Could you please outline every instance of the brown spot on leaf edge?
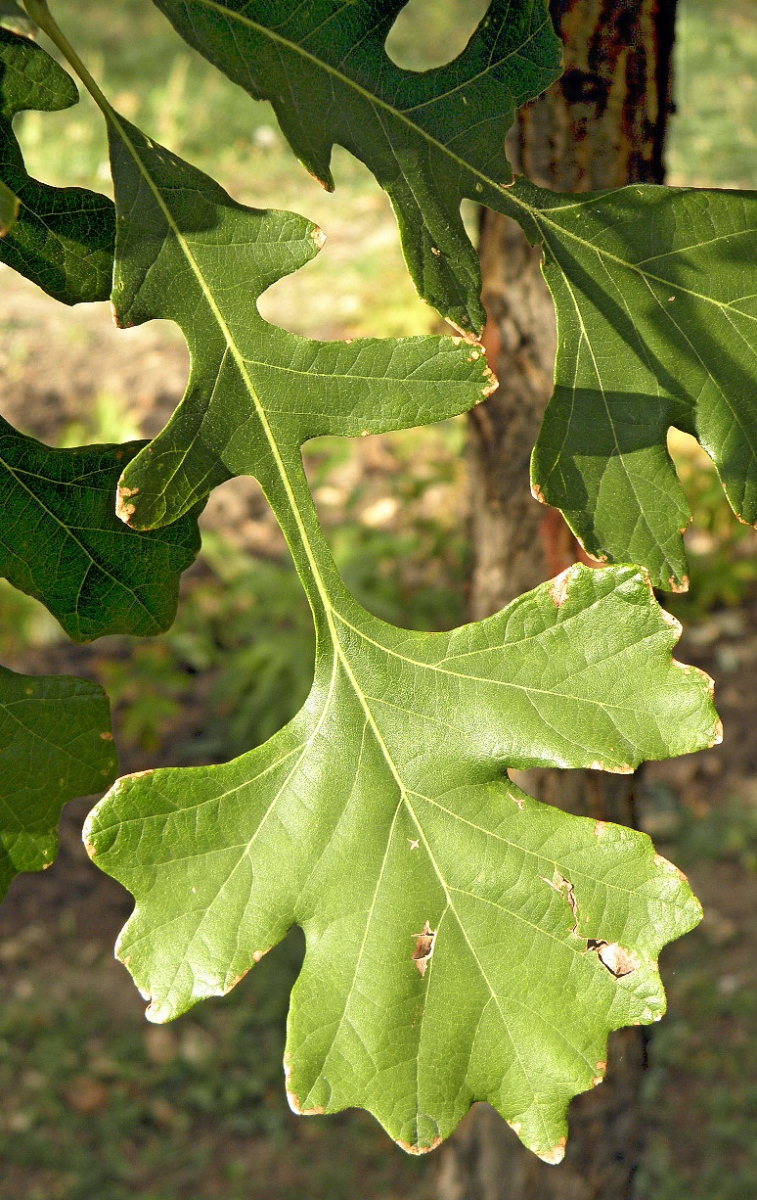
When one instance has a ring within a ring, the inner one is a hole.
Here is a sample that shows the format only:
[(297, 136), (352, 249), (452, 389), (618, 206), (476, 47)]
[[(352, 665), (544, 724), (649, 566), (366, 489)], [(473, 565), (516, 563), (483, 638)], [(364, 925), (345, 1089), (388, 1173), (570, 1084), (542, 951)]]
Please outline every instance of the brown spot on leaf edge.
[(540, 1153), (536, 1156), (543, 1161), (551, 1165), (557, 1165), (562, 1162), (565, 1156), (566, 1137), (562, 1137), (554, 1148), (543, 1153)]
[(550, 597), (558, 609), (562, 607), (568, 596), (568, 592), (573, 572), (573, 568), (569, 567), (553, 579), (550, 585), (549, 592)]
[(415, 1145), (399, 1140), (396, 1143), (402, 1150), (411, 1155), (417, 1156), (425, 1154), (430, 1152), (437, 1148), (441, 1143), (443, 1139), (438, 1135), (428, 1146), (421, 1146)]

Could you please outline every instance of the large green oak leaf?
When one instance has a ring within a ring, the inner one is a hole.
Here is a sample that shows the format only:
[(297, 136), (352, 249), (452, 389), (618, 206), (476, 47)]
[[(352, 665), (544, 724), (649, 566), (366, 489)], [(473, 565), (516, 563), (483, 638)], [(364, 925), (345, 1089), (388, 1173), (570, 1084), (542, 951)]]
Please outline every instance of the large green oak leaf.
[(535, 804), (507, 782), (506, 769), (550, 765), (629, 771), (640, 761), (693, 751), (720, 739), (707, 678), (669, 657), (679, 628), (658, 609), (646, 579), (632, 568), (574, 569), (487, 621), (442, 635), (392, 629), (368, 614), (345, 592), (320, 528), (301, 460), (301, 443), (324, 432), (349, 436), (431, 422), (472, 408), (492, 387), (479, 347), (442, 338), (313, 342), (276, 329), (260, 318), (254, 302), (264, 287), (313, 257), (320, 233), (300, 216), (244, 209), (210, 180), (122, 120), (94, 88), (108, 121), (118, 220), (113, 307), (124, 326), (161, 316), (178, 322), (190, 347), (192, 366), (187, 394), (163, 433), (128, 465), (120, 485), (119, 513), (140, 529), (174, 520), (229, 473), (256, 476), (277, 517), (313, 611), (317, 640), (314, 688), (299, 715), (262, 747), (225, 766), (142, 774), (122, 781), (96, 809), (85, 832), (94, 861), (134, 891), (138, 905), (118, 948), (159, 1021), (175, 1016), (200, 997), (226, 991), (296, 921), (308, 937), (306, 964), (293, 998), (287, 1067), (292, 1104), (301, 1111), (333, 1111), (355, 1103), (370, 1109), (407, 1150), (426, 1151), (451, 1130), (475, 1098), (489, 1098), (537, 1152), (552, 1162), (561, 1157), (568, 1098), (600, 1078), (608, 1029), (659, 1017), (665, 1005), (655, 962), (659, 947), (695, 924), (700, 911), (681, 876), (656, 856), (644, 835), (584, 821)]
[(108, 702), (103, 690), (93, 683), (70, 677), (39, 677), (20, 675), (0, 666), (0, 900), (18, 872), (39, 871), (51, 864), (57, 851), (57, 826), (63, 804), (75, 798), (104, 790), (116, 776), (118, 764), (112, 740)]
[(666, 1007), (656, 962), (661, 945), (694, 927), (701, 913), (683, 877), (638, 832), (566, 814), (527, 797), (507, 777), (507, 767), (562, 766), (631, 770), (638, 762), (704, 747), (720, 736), (706, 677), (669, 657), (680, 630), (657, 607), (646, 579), (630, 567), (593, 570), (578, 565), (487, 620), (446, 633), (428, 634), (392, 628), (363, 611), (332, 577), (325, 587), (331, 599), (316, 605), (319, 638), (314, 688), (299, 715), (267, 743), (227, 765), (150, 772), (122, 778), (88, 818), (85, 835), (93, 860), (136, 895), (136, 907), (116, 947), (159, 1022), (177, 1016), (202, 997), (226, 993), (297, 922), (307, 938), (304, 966), (292, 994), (286, 1061), (290, 1105), (306, 1115), (363, 1106), (409, 1151), (432, 1150), (477, 1099), (492, 1103), (531, 1149), (551, 1163), (563, 1157), (568, 1100), (603, 1079), (609, 1030), (658, 1019)]
[[(402, 3), (373, 0), (276, 5), (257, 0), (155, 0), (186, 39), (255, 97), (272, 99), (283, 129), (307, 166), (326, 181), (332, 141), (346, 145), (365, 161), (395, 201), (410, 270), (421, 295), (459, 325), (462, 294), (473, 329), (480, 326), (478, 267), (460, 248), (459, 201), (465, 195), (519, 221), (531, 241), (544, 247), (546, 277), (556, 305), (559, 332), (556, 389), (533, 459), (534, 494), (560, 509), (590, 554), (605, 561), (632, 561), (647, 567), (655, 585), (675, 590), (688, 586), (682, 534), (690, 515), (665, 445), (670, 424), (694, 434), (714, 460), (735, 513), (744, 521), (757, 524), (757, 425), (752, 397), (756, 368), (754, 263), (757, 259), (757, 196), (753, 193), (635, 186), (595, 195), (559, 196), (519, 179), (511, 188), (502, 150), (516, 93), (520, 103), (559, 75), (559, 57), (542, 2), (493, 3), (462, 57), (439, 70), (416, 74), (389, 66), (382, 43)], [(394, 162), (394, 174), (410, 183), (416, 213), (397, 199), (395, 179), (383, 159)], [(454, 248), (436, 232), (440, 213), (454, 236)], [(370, 135), (362, 135), (367, 112), (371, 114)], [(475, 87), (468, 85), (475, 62)]]
[(305, 5), (295, 0), (153, 0), (185, 39), (254, 98), (271, 100), (282, 129), (300, 160), (329, 189), (333, 188), (330, 160), (334, 143), (341, 144), (367, 165), (393, 202), (407, 262), (420, 293), (461, 330), (481, 329), (485, 316), (480, 299), (479, 262), (460, 218), (462, 198), (484, 199), (484, 192), (509, 184), (513, 176), (505, 155), (504, 136), (519, 106), (543, 91), (562, 73), (561, 44), (553, 30), (545, 0), (494, 0), (462, 54), (443, 67), (425, 72), (402, 70), (391, 61), (384, 47), (387, 35), (407, 0), (315, 0)]
[(12, 124), (14, 116), (27, 110), (50, 112), (66, 109), (78, 101), (78, 92), (72, 79), (38, 44), (0, 27), (0, 181), (19, 199), (18, 217), (12, 230), (0, 240), (0, 260), (31, 280), (56, 299), (69, 304), (108, 299), (111, 287), (115, 225), (113, 204), (107, 197), (79, 187), (57, 188), (29, 177)]
[(197, 521), (201, 503), (173, 524), (155, 531), (134, 531), (115, 516), (116, 485), (124, 467), (147, 443), (143, 442), (53, 449), (17, 431), (0, 417), (0, 574), (21, 590), (43, 602), (75, 642), (88, 641), (107, 634), (155, 635), (171, 626), (177, 610), (180, 574), (192, 564), (201, 544)]

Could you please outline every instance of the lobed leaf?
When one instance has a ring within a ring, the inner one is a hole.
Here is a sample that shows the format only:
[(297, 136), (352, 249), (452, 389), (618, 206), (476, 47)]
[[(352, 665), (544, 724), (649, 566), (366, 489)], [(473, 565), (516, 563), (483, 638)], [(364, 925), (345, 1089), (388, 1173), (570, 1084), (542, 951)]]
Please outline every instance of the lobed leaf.
[(159, 1021), (175, 1016), (200, 997), (226, 991), (296, 920), (306, 931), (309, 955), (293, 997), (287, 1065), (292, 1103), (299, 1111), (333, 1111), (355, 1103), (370, 1109), (407, 1150), (426, 1151), (449, 1132), (475, 1099), (490, 1099), (537, 1152), (554, 1162), (560, 1157), (568, 1098), (598, 1079), (608, 1029), (659, 1016), (665, 1004), (655, 962), (660, 945), (697, 923), (699, 909), (682, 877), (654, 856), (649, 839), (630, 831), (601, 828), (531, 802), (506, 781), (505, 768), (545, 764), (631, 770), (639, 760), (693, 751), (720, 738), (706, 677), (669, 659), (679, 629), (658, 609), (646, 580), (634, 570), (573, 570), (487, 621), (438, 636), (398, 630), (371, 617), (345, 592), (320, 529), (301, 462), (301, 442), (320, 433), (351, 435), (413, 425), (464, 412), (490, 391), (490, 376), (478, 347), (443, 338), (317, 343), (274, 329), (258, 315), (254, 300), (267, 284), (311, 258), (322, 238), (310, 223), (291, 214), (253, 211), (236, 204), (217, 185), (124, 122), (103, 102), (108, 121), (118, 220), (113, 306), (122, 325), (164, 316), (179, 323), (191, 348), (192, 370), (186, 396), (164, 432), (127, 466), (120, 488), (120, 515), (139, 527), (172, 519), (229, 472), (256, 475), (281, 524), (313, 611), (317, 638), (314, 688), (299, 715), (264, 745), (223, 767), (151, 773), (123, 780), (94, 811), (85, 830), (93, 860), (136, 893), (137, 907), (118, 948)]
[(113, 305), (117, 323), (128, 327), (159, 316), (178, 323), (189, 345), (192, 367), (185, 397), (164, 431), (127, 466), (120, 487), (119, 512), (132, 526), (146, 528), (173, 521), (230, 475), (266, 469), (279, 479), (278, 454), (320, 434), (361, 435), (433, 422), (470, 409), (490, 392), (494, 384), (480, 348), (442, 337), (317, 342), (289, 333), (262, 320), (255, 303), (259, 294), (276, 280), (306, 264), (317, 253), (324, 240), (320, 229), (296, 214), (247, 208), (233, 201), (220, 186), (113, 114), (109, 131), (118, 220)]
[(226, 993), (295, 922), (304, 929), (308, 952), (291, 1000), (286, 1061), (290, 1102), (295, 1111), (311, 1114), (365, 1106), (404, 1148), (417, 1153), (434, 1148), (476, 1100), (490, 1101), (538, 1155), (554, 1163), (562, 1157), (569, 1098), (602, 1080), (609, 1030), (660, 1018), (665, 1002), (656, 962), (661, 946), (696, 925), (701, 913), (683, 877), (638, 832), (565, 814), (528, 798), (506, 778), (506, 767), (580, 766), (629, 771), (640, 761), (703, 747), (719, 736), (706, 677), (669, 659), (679, 631), (658, 609), (646, 580), (634, 570), (578, 568), (522, 597), (491, 619), (439, 635), (398, 630), (368, 615), (332, 579), (321, 615), (315, 684), (299, 716), (263, 746), (224, 766), (164, 770), (123, 778), (88, 818), (85, 834), (93, 860), (133, 892), (137, 904), (116, 949), (150, 1003), (148, 1018), (167, 1021), (204, 996)]
[(262, 288), (311, 259), (321, 239), (314, 226), (293, 214), (255, 211), (234, 203), (217, 185), (122, 120), (92, 85), (108, 121), (118, 218), (113, 306), (122, 325), (162, 316), (180, 324), (191, 350), (192, 370), (185, 398), (163, 433), (128, 465), (120, 486), (120, 515), (140, 528), (174, 519), (231, 472), (256, 475), (280, 523), (313, 611), (317, 640), (314, 686), (300, 714), (264, 745), (225, 766), (148, 773), (122, 780), (92, 813), (84, 833), (95, 862), (134, 891), (137, 907), (119, 942), (119, 953), (150, 1000), (149, 1016), (165, 1021), (206, 995), (227, 991), (295, 921), (304, 927), (309, 949), (292, 1001), (287, 1066), (292, 1106), (303, 1112), (334, 1111), (356, 1103), (371, 1110), (406, 1150), (432, 1149), (477, 1098), (492, 1101), (529, 1145), (550, 1162), (561, 1158), (568, 1099), (601, 1078), (607, 1032), (621, 1024), (655, 1020), (665, 1005), (655, 961), (660, 945), (695, 925), (700, 911), (684, 880), (640, 834), (575, 818), (529, 800), (506, 779), (506, 768), (551, 765), (630, 770), (641, 760), (688, 752), (720, 740), (707, 677), (670, 659), (680, 628), (657, 607), (646, 578), (633, 569), (573, 569), (486, 621), (441, 635), (403, 631), (371, 617), (346, 593), (324, 540), (302, 466), (300, 445), (319, 433), (354, 435), (433, 421), (471, 408), (492, 384), (479, 347), (442, 338), (315, 343), (267, 325), (254, 306)]
[(57, 851), (57, 826), (63, 805), (78, 796), (98, 792), (111, 783), (117, 774), (118, 765), (112, 739), (107, 697), (97, 685), (72, 677), (38, 677), (19, 675), (0, 666), (0, 900), (4, 897), (14, 877), (22, 871), (40, 871), (51, 864)]
[(127, 527), (114, 514), (116, 484), (124, 466), (147, 444), (143, 442), (55, 450), (17, 431), (0, 417), (0, 571), (13, 585), (44, 603), (75, 642), (88, 641), (106, 634), (127, 633), (143, 636), (154, 635), (168, 628), (176, 615), (180, 575), (193, 561), (201, 545), (197, 521), (201, 504), (164, 530), (138, 532)]
[(481, 331), (486, 316), (480, 300), (480, 264), (460, 218), (462, 198), (483, 199), (483, 192), (509, 184), (513, 176), (504, 151), (504, 137), (518, 107), (545, 90), (561, 73), (561, 43), (554, 33), (545, 0), (494, 0), (463, 53), (444, 67), (424, 72), (402, 70), (389, 59), (383, 44), (406, 0), (321, 0), (305, 5), (295, 0), (153, 0), (190, 44), (256, 99), (270, 99), (286, 138), (307, 169), (330, 190), (334, 185), (329, 163), (334, 143), (342, 145), (367, 165), (393, 202), (408, 266), (421, 294), (460, 329)]
[[(382, 44), (402, 2), (322, 0), (316, 5), (272, 5), (262, 0), (154, 0), (187, 40), (253, 96), (269, 98), (296, 153), (326, 183), (332, 142), (338, 142), (362, 157), (394, 200), (410, 270), (421, 295), (459, 325), (463, 293), (473, 329), (484, 319), (474, 302), (481, 282), (459, 219), (459, 201), (465, 195), (515, 219), (545, 252), (545, 272), (556, 306), (559, 330), (556, 388), (533, 458), (534, 493), (560, 509), (590, 554), (604, 561), (632, 561), (646, 566), (656, 586), (682, 591), (688, 584), (682, 534), (690, 515), (665, 445), (670, 424), (695, 434), (715, 462), (734, 510), (744, 522), (757, 523), (757, 426), (750, 397), (756, 365), (753, 266), (757, 250), (756, 193), (635, 186), (580, 198), (555, 195), (522, 179), (509, 189), (503, 147), (514, 106), (540, 91), (560, 73), (557, 46), (541, 1), (494, 2), (463, 55), (446, 67), (423, 73), (401, 72), (388, 61)], [(397, 198), (397, 185), (385, 157), (412, 190), (414, 210)], [(451, 242), (437, 232), (439, 218), (449, 225)]]
[(70, 76), (38, 45), (0, 26), (0, 181), (20, 200), (19, 216), (12, 230), (0, 242), (0, 260), (34, 282), (54, 298), (69, 304), (108, 299), (111, 285), (115, 231), (113, 204), (106, 196), (80, 188), (56, 188), (29, 178), (12, 125), (14, 116), (26, 110), (51, 112), (66, 109), (78, 101), (78, 92)]

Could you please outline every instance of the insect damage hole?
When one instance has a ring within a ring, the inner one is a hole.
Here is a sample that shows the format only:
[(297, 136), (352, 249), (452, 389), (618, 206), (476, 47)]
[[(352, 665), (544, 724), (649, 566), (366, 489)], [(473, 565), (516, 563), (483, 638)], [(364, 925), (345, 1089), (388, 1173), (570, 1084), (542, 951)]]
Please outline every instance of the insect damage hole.
[(601, 964), (616, 978), (621, 978), (632, 973), (638, 968), (639, 964), (634, 956), (617, 943), (608, 943), (604, 940), (588, 938), (587, 943), (587, 951), (596, 952)]
[(386, 53), (396, 66), (406, 70), (421, 71), (443, 66), (461, 54), (489, 9), (490, 0), (458, 0), (454, 22), (440, 14), (438, 0), (409, 0), (398, 15), (388, 35), (385, 45)]
[(429, 922), (427, 919), (421, 933), (411, 935), (417, 942), (410, 958), (423, 978), (433, 953), (437, 931), (430, 928)]

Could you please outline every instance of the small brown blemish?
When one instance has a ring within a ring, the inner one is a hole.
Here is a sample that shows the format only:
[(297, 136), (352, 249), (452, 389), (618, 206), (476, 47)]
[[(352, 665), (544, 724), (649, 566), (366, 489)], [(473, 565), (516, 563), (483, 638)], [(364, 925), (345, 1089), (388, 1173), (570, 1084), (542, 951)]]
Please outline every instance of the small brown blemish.
[(602, 835), (606, 827), (607, 822), (599, 820), (595, 823), (593, 831), (594, 835), (598, 837)]
[(561, 608), (568, 596), (568, 591), (572, 575), (572, 568), (567, 568), (552, 580), (549, 590), (550, 597), (558, 608)]
[(485, 370), (485, 378), (486, 382), (483, 391), (482, 399), (485, 399), (496, 391), (499, 385), (497, 377), (488, 365)]
[(431, 253), (436, 257), (441, 257), (441, 252), (437, 247), (433, 246), (431, 248)]
[(554, 1148), (548, 1151), (537, 1155), (541, 1160), (551, 1165), (557, 1165), (563, 1161), (565, 1154), (566, 1138), (562, 1137)]
[(105, 741), (113, 741), (113, 735), (110, 731), (105, 731), (100, 733), (100, 738)]
[[(595, 562), (601, 564), (607, 564), (609, 560), (607, 554), (596, 554), (588, 550), (583, 540), (578, 534), (574, 534), (584, 553), (591, 562)], [(651, 585), (648, 580), (648, 573), (647, 576), (647, 582), (651, 595), (653, 596)], [(641, 573), (645, 573), (643, 568), (639, 568)]]
[(544, 505), (547, 503), (544, 497), (541, 487), (536, 483), (531, 483), (531, 492), (533, 497), (540, 503)]
[(427, 1146), (421, 1146), (415, 1145), (399, 1140), (396, 1143), (402, 1150), (411, 1155), (418, 1156), (431, 1152), (439, 1146), (442, 1141), (442, 1137), (437, 1137)]
[(250, 968), (243, 971), (231, 980), (223, 994), (226, 995), (236, 987), (246, 975)]
[(606, 1072), (607, 1064), (605, 1060), (599, 1060), (595, 1065), (595, 1069), (600, 1072)]
[(116, 514), (118, 518), (127, 524), (135, 511), (135, 505), (128, 503), (128, 499), (138, 493), (139, 489), (135, 488), (131, 489), (120, 484), (117, 489), (116, 506)]
[(633, 774), (634, 770), (632, 766), (626, 764), (616, 765), (608, 765), (598, 760), (595, 760), (590, 764), (589, 769), (603, 771), (608, 773), (623, 774)]
[(84, 839), (84, 844), (86, 852), (89, 858), (91, 859), (95, 856), (96, 850), (94, 844), (88, 839)]
[(421, 933), (412, 935), (417, 941), (411, 959), (422, 977), (424, 976), (428, 965), (433, 954), (437, 930), (432, 930), (427, 919)]
[(571, 932), (575, 934), (578, 926), (578, 916), (577, 903), (575, 898), (573, 885), (556, 869), (552, 881), (542, 877), (540, 878), (556, 891), (565, 897), (569, 905), (574, 919), (574, 923)]
[(680, 637), (682, 632), (682, 625), (673, 615), (661, 607), (660, 614), (662, 618), (675, 631), (676, 639), (677, 641)]
[(709, 743), (707, 748), (711, 748), (723, 742), (723, 726), (722, 722), (719, 718), (715, 727), (713, 738)]
[(676, 875), (681, 882), (688, 883), (688, 878), (678, 867), (669, 860), (656, 853), (653, 860), (656, 866)]
[(259, 963), (262, 959), (269, 951), (271, 947), (266, 948), (268, 949), (262, 950), (258, 950), (254, 951), (253, 956), (253, 960), (255, 964)]
[(634, 972), (638, 967), (638, 962), (634, 956), (617, 943), (609, 943), (600, 939), (587, 939), (587, 950), (596, 952), (601, 963), (615, 978), (621, 978)]
[(592, 1086), (595, 1087), (599, 1086), (604, 1080), (604, 1076), (598, 1075), (593, 1078), (592, 1082)]

